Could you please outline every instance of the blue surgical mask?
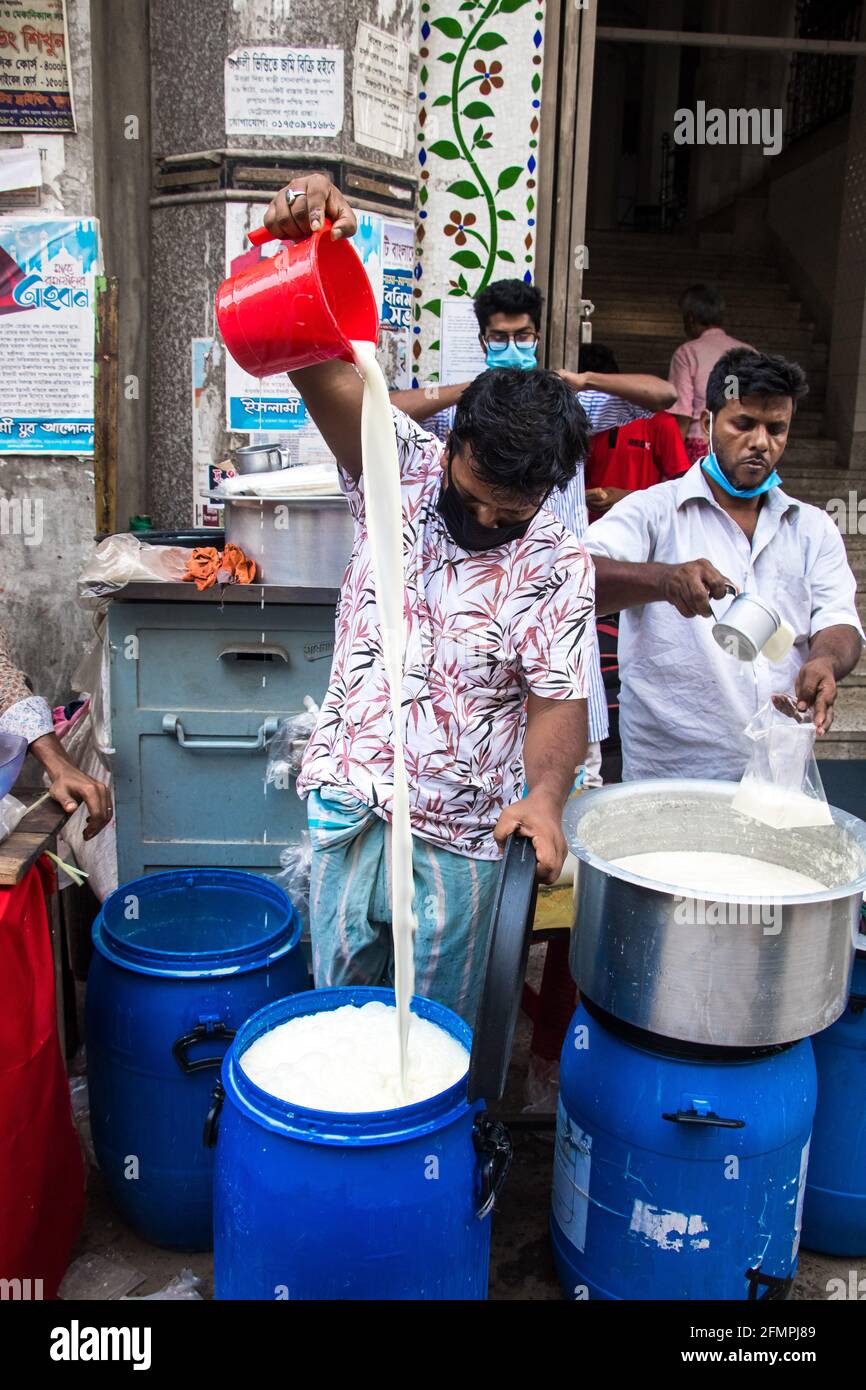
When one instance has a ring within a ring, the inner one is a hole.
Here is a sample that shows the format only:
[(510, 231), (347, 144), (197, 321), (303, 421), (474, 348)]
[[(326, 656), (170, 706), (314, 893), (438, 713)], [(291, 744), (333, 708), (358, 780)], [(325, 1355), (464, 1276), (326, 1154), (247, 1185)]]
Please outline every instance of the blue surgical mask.
[(537, 343), (527, 344), (522, 346), (510, 340), (505, 347), (498, 350), (488, 345), (486, 357), (486, 364), (488, 368), (509, 367), (530, 370), (537, 366)]
[(782, 479), (775, 469), (760, 485), (752, 489), (740, 489), (734, 486), (722, 470), (712, 446), (712, 413), (710, 419), (710, 451), (701, 461), (701, 465), (706, 474), (719, 484), (728, 495), (738, 498), (747, 499), (764, 494), (776, 487), (781, 485)]

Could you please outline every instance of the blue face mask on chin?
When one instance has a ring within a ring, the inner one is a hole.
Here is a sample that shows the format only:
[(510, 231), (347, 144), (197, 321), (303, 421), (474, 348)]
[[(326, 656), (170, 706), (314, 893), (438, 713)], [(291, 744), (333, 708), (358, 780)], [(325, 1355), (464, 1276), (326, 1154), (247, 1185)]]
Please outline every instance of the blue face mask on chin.
[(496, 350), (488, 345), (486, 357), (486, 364), (488, 368), (509, 367), (530, 370), (537, 366), (537, 342), (522, 346), (510, 340), (505, 348)]
[(782, 480), (777, 471), (773, 470), (760, 485), (752, 489), (740, 489), (734, 486), (724, 473), (712, 448), (712, 415), (710, 421), (710, 451), (701, 461), (701, 465), (705, 473), (721, 486), (728, 495), (738, 498), (747, 499), (764, 494), (776, 487), (781, 485)]

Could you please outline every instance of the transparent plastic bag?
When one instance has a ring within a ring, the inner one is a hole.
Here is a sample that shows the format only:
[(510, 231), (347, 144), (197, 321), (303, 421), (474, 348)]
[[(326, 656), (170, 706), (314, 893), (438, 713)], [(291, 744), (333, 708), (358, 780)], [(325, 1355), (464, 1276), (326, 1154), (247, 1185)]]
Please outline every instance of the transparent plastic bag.
[(188, 1268), (184, 1268), (176, 1275), (160, 1290), (150, 1295), (123, 1295), (120, 1301), (186, 1301), (193, 1300), (202, 1301), (202, 1295), (198, 1290), (201, 1284), (201, 1279)]
[(298, 842), (283, 849), (280, 856), (281, 871), (274, 879), (287, 894), (298, 911), (301, 922), (303, 936), (309, 936), (309, 902), (312, 847), (308, 831), (302, 831)]
[(816, 730), (810, 714), (802, 714), (789, 696), (774, 696), (753, 717), (744, 731), (753, 744), (748, 765), (732, 802), (733, 810), (778, 829), (832, 825), (832, 819), (814, 753)]
[(100, 606), (119, 589), (132, 582), (174, 582), (182, 579), (190, 552), (183, 547), (150, 545), (131, 534), (120, 533), (108, 537), (98, 544), (87, 560), (78, 578), (79, 599), (84, 607)]
[(4, 841), (13, 831), (27, 810), (26, 805), (10, 794), (0, 799), (0, 844)]
[(289, 785), (291, 779), (299, 774), (306, 745), (315, 727), (319, 713), (319, 706), (308, 694), (304, 699), (304, 711), (281, 721), (275, 734), (268, 744), (268, 760), (266, 770), (266, 782), (285, 790)]

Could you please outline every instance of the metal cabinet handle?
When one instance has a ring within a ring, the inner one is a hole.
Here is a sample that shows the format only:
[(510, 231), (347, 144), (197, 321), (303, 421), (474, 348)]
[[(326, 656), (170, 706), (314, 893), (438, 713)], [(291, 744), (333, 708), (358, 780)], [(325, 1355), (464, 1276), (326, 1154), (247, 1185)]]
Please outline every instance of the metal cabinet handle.
[(223, 648), (218, 655), (221, 661), (233, 657), (242, 660), (264, 661), (276, 657), (289, 665), (289, 655), (287, 651), (282, 645), (274, 643), (269, 644), (249, 642), (251, 643), (241, 643)]
[(685, 1124), (711, 1126), (723, 1128), (745, 1128), (745, 1120), (722, 1118), (713, 1111), (700, 1112), (695, 1109), (687, 1110), (680, 1110), (674, 1113), (662, 1113), (662, 1120)]
[(175, 736), (179, 745), (184, 748), (195, 750), (230, 750), (253, 751), (263, 749), (277, 731), (279, 720), (273, 717), (266, 719), (260, 727), (256, 736), (249, 738), (218, 737), (210, 738), (187, 738), (179, 717), (171, 714), (166, 714), (162, 721), (162, 731), (166, 734)]

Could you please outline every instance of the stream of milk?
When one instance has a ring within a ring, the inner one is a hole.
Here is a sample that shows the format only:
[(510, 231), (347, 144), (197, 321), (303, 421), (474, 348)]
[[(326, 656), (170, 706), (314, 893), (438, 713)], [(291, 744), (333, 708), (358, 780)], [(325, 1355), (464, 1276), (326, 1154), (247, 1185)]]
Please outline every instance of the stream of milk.
[(414, 934), (412, 845), (408, 786), (406, 777), (401, 714), (403, 666), (405, 642), (402, 492), (396, 438), (387, 385), (376, 358), (375, 343), (356, 341), (352, 343), (356, 364), (364, 379), (362, 415), (362, 448), (365, 507), (369, 545), (392, 715), (394, 763), (392, 815), (390, 836), (391, 854), (392, 922), (395, 966), (395, 984), (400, 1052), (400, 1075), (404, 1091), (407, 1085), (410, 1003), (414, 990)]

